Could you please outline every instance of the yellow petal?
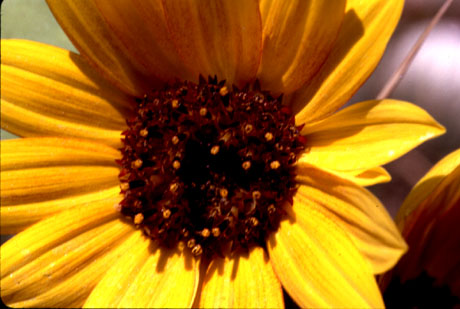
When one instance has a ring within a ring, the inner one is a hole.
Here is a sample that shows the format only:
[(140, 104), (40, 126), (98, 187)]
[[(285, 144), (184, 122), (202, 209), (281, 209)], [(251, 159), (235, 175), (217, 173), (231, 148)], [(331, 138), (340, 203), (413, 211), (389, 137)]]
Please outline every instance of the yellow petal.
[(76, 137), (96, 140), (102, 143), (116, 147), (120, 147), (122, 144), (120, 140), (121, 136), (121, 130), (111, 130), (103, 129), (92, 126), (88, 126), (67, 121), (60, 120), (17, 106), (13, 103), (7, 101), (2, 98), (1, 105), (1, 122), (2, 128), (17, 135), (30, 137), (39, 136), (51, 136)]
[(56, 19), (73, 44), (84, 57), (106, 78), (119, 88), (132, 95), (142, 96), (149, 88), (149, 81), (154, 82), (152, 77), (148, 76), (148, 72), (143, 72), (143, 68), (135, 59), (124, 53), (124, 48), (103, 18), (98, 10), (94, 1), (86, 0), (47, 0), (48, 5)]
[(81, 56), (59, 48), (40, 43), (21, 40), (2, 40), (1, 79), (2, 94), (1, 98), (2, 122), (2, 128), (19, 135), (32, 136), (42, 135), (69, 136), (76, 136), (102, 140), (115, 144), (119, 141), (119, 133), (126, 127), (125, 118), (129, 113), (132, 100), (100, 77), (82, 60)]
[(66, 211), (39, 222), (28, 229), (18, 234), (1, 246), (1, 253), (0, 257), (1, 265), (1, 277), (2, 279), (31, 262), (48, 251), (62, 244), (78, 235), (116, 218), (119, 216), (119, 212), (115, 209), (116, 202), (112, 199), (104, 203), (76, 208)]
[(196, 293), (199, 281), (199, 263), (187, 252), (182, 252), (178, 250), (169, 250), (152, 245), (131, 257), (126, 257), (115, 266), (118, 270), (112, 269), (96, 288), (86, 303), (84, 307), (113, 306), (124, 308), (180, 308), (191, 307)]
[(117, 186), (111, 188), (85, 194), (84, 194), (40, 202), (9, 206), (2, 203), (0, 210), (1, 214), (1, 234), (15, 234), (25, 229), (31, 225), (45, 218), (68, 209), (82, 207), (89, 205), (97, 206), (98, 205), (116, 204), (119, 200), (120, 188)]
[(145, 262), (151, 254), (150, 248), (152, 244), (150, 239), (143, 237), (130, 250), (130, 252), (124, 255), (113, 265), (96, 286), (86, 301), (84, 307), (89, 308), (116, 308), (123, 296), (126, 290), (138, 274)]
[(22, 169), (34, 167), (58, 166), (73, 165), (93, 165), (116, 166), (115, 160), (120, 157), (120, 152), (112, 147), (86, 140), (54, 137), (43, 137), (39, 138), (28, 138), (5, 140), (1, 142), (1, 171)]
[(397, 272), (403, 280), (414, 278), (424, 270), (441, 282), (445, 282), (458, 264), (460, 257), (458, 222), (460, 215), (460, 150), (456, 150), (441, 160), (422, 178), (412, 190), (401, 207), (397, 215), (397, 222), (409, 246), (410, 250), (399, 263)]
[(1, 201), (4, 206), (36, 202), (86, 193), (109, 188), (117, 185), (119, 169), (113, 166), (83, 166), (74, 165), (70, 166), (64, 166), (37, 168), (30, 168), (18, 170), (1, 171)]
[(36, 42), (21, 40), (1, 40), (2, 51), (1, 68), (2, 99), (13, 104), (50, 117), (102, 128), (123, 130), (126, 126), (125, 119), (132, 100), (102, 78), (84, 61), (80, 55), (52, 46)]
[(212, 261), (206, 273), (200, 297), (200, 308), (284, 308), (281, 286), (273, 271), (268, 258), (264, 251), (261, 247), (256, 247), (247, 254), (238, 254), (230, 259), (217, 258)]
[(130, 58), (138, 61), (148, 72), (152, 72), (159, 80), (172, 82), (176, 78), (183, 80), (188, 80), (197, 78), (197, 76), (191, 76), (189, 72), (183, 66), (169, 35), (162, 7), (161, 0), (151, 1), (146, 1), (142, 0), (132, 1), (121, 0), (111, 1), (100, 0), (96, 1), (97, 7), (115, 36), (119, 39), (120, 43), (125, 47), (124, 51)]
[(300, 187), (295, 197), (299, 204), (295, 213), (308, 217), (310, 205), (321, 210), (325, 215), (336, 223), (346, 232), (362, 255), (371, 263), (373, 273), (381, 273), (394, 266), (407, 249), (407, 247), (396, 226), (383, 205), (368, 191), (355, 184), (310, 166), (305, 165), (298, 170), (300, 177)]
[[(83, 268), (109, 248), (124, 238), (133, 228), (116, 219), (110, 222), (80, 234), (67, 242), (56, 247), (31, 261), (31, 262), (16, 270), (1, 280), (2, 288), (2, 298), (11, 303), (32, 298), (43, 293), (71, 274), (74, 270)], [(25, 250), (28, 248), (21, 248)]]
[[(55, 280), (50, 281), (52, 286), (49, 290), (37, 288), (41, 293), (29, 299), (21, 300), (8, 305), (15, 307), (56, 307), (60, 308), (67, 307), (74, 308), (81, 307), (92, 290), (110, 268), (125, 254), (129, 254), (129, 250), (138, 242), (143, 235), (139, 232), (133, 233), (135, 231), (131, 228), (123, 233), (121, 229), (117, 229), (116, 233), (112, 238), (108, 235), (107, 243), (101, 240), (97, 250), (88, 247), (90, 252), (99, 251), (95, 256), (87, 259), (81, 268), (73, 269), (70, 273), (63, 277), (61, 281)], [(51, 269), (56, 266), (50, 264)], [(69, 252), (68, 255), (78, 252)], [(86, 257), (86, 253), (81, 253)], [(111, 239), (117, 236), (117, 239)]]
[(364, 170), (378, 167), (394, 160), (427, 140), (443, 134), (446, 130), (439, 124), (424, 110), (412, 104), (403, 101), (389, 100), (376, 101), (372, 100), (355, 104), (321, 121), (306, 126), (301, 130), (307, 140), (308, 151), (301, 157), (299, 161), (338, 171)]
[(314, 0), (297, 0), (293, 1), (273, 0), (265, 0), (260, 3), (263, 25), (263, 52), (258, 77), (264, 90), (268, 88), (271, 92), (288, 94), (298, 89), (310, 80), (324, 62), (331, 49), (336, 38), (345, 12), (345, 0), (330, 1)]
[[(385, 183), (391, 181), (391, 175), (382, 167), (376, 167), (371, 169), (365, 170), (341, 171), (337, 171), (324, 168), (320, 168), (329, 173), (350, 181), (358, 185), (363, 186), (370, 186), (381, 183)], [(300, 170), (305, 164), (309, 165), (303, 161), (300, 161), (297, 165)], [(297, 180), (301, 181), (302, 177), (301, 171), (297, 176)]]
[(184, 63), (191, 71), (195, 79), (201, 74), (206, 75), (216, 75), (220, 79), (226, 79), (228, 85), (236, 84), (238, 86), (242, 86), (255, 78), (260, 60), (262, 40), (262, 28), (258, 1), (252, 0), (198, 1), (190, 0), (186, 1), (163, 1), (165, 15), (172, 39)]
[(289, 218), (282, 221), (278, 231), (270, 235), (268, 242), (268, 248), (271, 261), (275, 271), (283, 286), (300, 307), (327, 308), (365, 308), (369, 307), (376, 308), (384, 307), (382, 299), (369, 264), (364, 259), (353, 243), (347, 236), (345, 232), (321, 211), (320, 206), (312, 204), (304, 204), (295, 198), (293, 207), (286, 206)]
[(300, 124), (320, 120), (331, 114), (348, 101), (351, 97), (364, 82), (376, 67), (397, 24), (404, 4), (404, 0), (382, 0), (370, 1), (352, 0), (347, 2), (345, 16), (336, 41), (326, 61), (314, 78), (294, 94), (290, 101), (295, 111), (300, 111), (296, 117), (296, 122)]
[[(445, 157), (434, 166), (430, 170), (414, 187), (404, 201), (397, 214), (395, 220), (398, 226), (402, 230), (409, 215), (421, 205), (435, 190), (443, 189), (451, 182), (445, 182), (445, 178), (451, 174), (460, 164), (460, 148)], [(443, 181), (444, 185), (441, 188), (437, 189)], [(425, 203), (423, 204), (427, 207), (430, 205)]]

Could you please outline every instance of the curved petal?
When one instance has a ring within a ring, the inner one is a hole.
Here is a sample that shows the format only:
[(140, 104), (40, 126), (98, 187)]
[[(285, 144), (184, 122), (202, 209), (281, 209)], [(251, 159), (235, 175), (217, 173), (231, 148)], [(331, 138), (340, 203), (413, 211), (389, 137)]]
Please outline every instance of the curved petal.
[(90, 0), (47, 0), (48, 5), (56, 19), (73, 44), (84, 57), (106, 78), (119, 88), (129, 94), (139, 96), (143, 95), (152, 88), (148, 83), (155, 83), (154, 78), (150, 76), (138, 62), (136, 58), (131, 58), (124, 51), (124, 46), (118, 40), (99, 12), (94, 1)]
[(118, 185), (118, 178), (119, 170), (117, 167), (103, 166), (82, 166), (74, 165), (65, 167), (59, 166), (55, 167), (33, 168), (5, 171), (1, 171), (1, 202), (5, 206), (36, 202), (55, 199), (71, 195), (78, 195), (83, 193), (92, 192)]
[(397, 271), (403, 280), (411, 279), (418, 275), (423, 269), (441, 282), (445, 282), (457, 266), (460, 258), (458, 219), (460, 215), (460, 150), (457, 150), (438, 162), (416, 185), (403, 203), (397, 216), (397, 222), (402, 231), (402, 233), (410, 247), (408, 254), (399, 262)]
[(2, 171), (41, 167), (51, 166), (84, 165), (117, 166), (115, 160), (121, 156), (120, 152), (112, 147), (86, 140), (54, 137), (41, 137), (39, 138), (28, 138), (5, 140), (1, 141), (1, 146), (0, 148), (2, 161), (0, 162)]
[[(105, 201), (117, 199), (120, 191), (115, 181), (117, 172), (115, 160), (119, 155), (119, 151), (107, 146), (93, 142), (84, 140), (57, 138), (30, 138), (6, 140), (1, 142), (1, 174), (3, 181), (13, 182), (2, 185), (1, 222), (1, 234), (7, 234), (16, 233), (41, 219), (64, 210), (75, 207), (79, 207), (93, 203), (108, 203)], [(36, 202), (27, 199), (27, 188), (22, 195), (26, 200), (22, 202), (8, 188), (18, 193), (16, 185), (26, 187), (30, 186), (38, 196)], [(107, 182), (112, 185), (107, 189), (103, 189), (106, 185), (102, 180), (90, 175), (92, 171), (98, 171), (101, 166), (105, 171), (107, 167), (113, 169)], [(60, 190), (65, 190), (64, 186), (70, 184), (69, 189), (75, 189), (74, 195), (63, 197), (59, 194)], [(80, 165), (89, 170), (89, 175), (78, 175), (76, 179), (69, 180), (65, 178), (67, 173), (71, 171), (67, 177), (74, 177), (73, 174), (85, 173), (85, 169), (80, 170)], [(16, 179), (15, 175), (22, 170), (26, 171), (26, 179)], [(39, 175), (49, 177), (35, 179), (36, 174), (28, 175), (27, 171), (39, 171)], [(86, 188), (80, 184), (85, 182), (85, 186), (96, 186), (93, 188), (89, 187), (90, 193), (84, 194)], [(49, 189), (48, 193), (55, 191), (55, 196), (42, 195)], [(54, 167), (55, 174), (50, 173), (49, 167)], [(54, 178), (54, 187), (47, 189), (43, 186), (53, 186)], [(72, 167), (77, 168), (72, 175)], [(61, 178), (65, 180), (61, 182)]]
[(119, 213), (115, 208), (114, 200), (107, 200), (107, 203), (103, 203), (95, 205), (90, 205), (79, 208), (75, 208), (61, 213), (46, 219), (34, 225), (28, 229), (16, 235), (1, 246), (1, 253), (0, 258), (1, 264), (1, 276), (2, 280), (46, 253), (59, 246), (64, 244), (79, 235), (108, 222), (118, 217)]
[(173, 41), (184, 63), (192, 72), (193, 78), (198, 79), (198, 74), (216, 76), (220, 79), (226, 79), (228, 85), (236, 84), (238, 86), (242, 86), (255, 78), (260, 61), (262, 44), (262, 27), (258, 1), (252, 0), (198, 1), (162, 1), (168, 26)]
[(373, 71), (378, 63), (397, 24), (404, 4), (404, 0), (378, 0), (374, 1), (348, 0), (346, 7), (346, 14), (336, 41), (326, 61), (318, 73), (302, 88), (295, 92), (290, 101), (294, 111), (299, 111), (296, 117), (296, 123), (301, 124), (319, 120), (325, 118), (347, 102)]
[(345, 171), (371, 169), (385, 164), (394, 160), (427, 140), (443, 134), (446, 130), (439, 124), (424, 110), (412, 104), (406, 102), (393, 100), (386, 100), (378, 101), (372, 100), (352, 105), (323, 120), (304, 127), (302, 131), (307, 140), (308, 151), (301, 157), (299, 161), (338, 171)]
[(18, 106), (12, 103), (2, 99), (1, 104), (1, 124), (3, 129), (20, 136), (34, 137), (35, 136), (51, 136), (74, 137), (92, 139), (111, 146), (118, 147), (122, 146), (121, 139), (121, 130), (110, 130), (98, 128), (93, 126), (89, 126), (56, 119)]
[(25, 229), (31, 225), (43, 219), (68, 209), (83, 207), (90, 205), (94, 206), (107, 204), (114, 205), (118, 203), (120, 199), (120, 188), (116, 186), (111, 188), (85, 194), (79, 194), (79, 195), (33, 203), (22, 204), (18, 205), (5, 205), (3, 202), (0, 209), (1, 215), (1, 228), (0, 230), (2, 235), (15, 234)]
[(296, 197), (292, 208), (287, 206), (288, 219), (282, 221), (278, 231), (270, 235), (267, 245), (271, 261), (275, 271), (283, 286), (300, 307), (329, 308), (337, 307), (356, 308), (376, 308), (385, 307), (369, 264), (364, 258), (343, 230), (321, 210), (321, 206), (311, 203), (305, 204)]
[(191, 307), (198, 286), (199, 276), (199, 264), (189, 253), (176, 250), (169, 250), (161, 249), (154, 245), (147, 247), (143, 245), (139, 252), (128, 254), (115, 265), (111, 269), (93, 292), (84, 307), (99, 307), (140, 308), (180, 308)]
[[(2, 96), (2, 127), (16, 134), (32, 136), (48, 133), (58, 136), (63, 135), (70, 135), (94, 138), (103, 140), (115, 132), (119, 140), (119, 133), (126, 127), (125, 120), (131, 109), (132, 100), (117, 89), (99, 77), (78, 55), (65, 50), (40, 43), (20, 40), (2, 40), (1, 78)], [(25, 110), (36, 117), (25, 117), (21, 112)], [(50, 121), (39, 121), (46, 118)], [(85, 132), (93, 128), (93, 132)], [(61, 125), (68, 123), (67, 127)]]
[(199, 308), (284, 308), (281, 285), (275, 275), (267, 257), (264, 251), (261, 247), (256, 247), (251, 250), (247, 256), (239, 254), (231, 258), (217, 258), (212, 261), (206, 273), (200, 297)]
[(82, 268), (89, 264), (105, 251), (128, 235), (132, 228), (118, 220), (115, 220), (92, 229), (49, 251), (38, 257), (26, 265), (15, 271), (1, 280), (2, 288), (2, 299), (10, 303), (14, 303), (36, 297), (46, 291), (71, 274), (76, 269)]
[[(385, 183), (391, 181), (391, 175), (382, 167), (376, 167), (371, 169), (365, 170), (341, 171), (337, 171), (324, 168), (320, 168), (328, 173), (333, 174), (339, 177), (350, 181), (360, 186), (371, 186), (376, 184)], [(301, 170), (304, 165), (310, 165), (303, 161), (297, 163), (297, 167)], [(301, 172), (297, 174), (297, 180), (302, 182), (302, 176)]]
[[(439, 186), (443, 182), (443, 186), (439, 189), (443, 189), (451, 182), (445, 182), (445, 178), (449, 176), (460, 164), (460, 148), (445, 157), (434, 166), (430, 170), (422, 179), (420, 179), (408, 195), (398, 211), (395, 221), (400, 228), (402, 230), (408, 217), (415, 210), (420, 211), (420, 206)], [(429, 204), (424, 203), (427, 207)]]
[(298, 169), (300, 186), (296, 194), (295, 198), (301, 206), (297, 207), (296, 214), (303, 216), (309, 215), (310, 207), (318, 208), (326, 216), (346, 231), (353, 242), (362, 255), (369, 261), (372, 267), (373, 273), (381, 273), (391, 268), (406, 251), (407, 247), (395, 224), (383, 205), (368, 191), (353, 183), (307, 165)]
[(85, 303), (84, 308), (141, 308), (145, 307), (156, 308), (183, 308), (191, 306), (198, 286), (199, 263), (185, 252), (171, 251), (160, 249), (149, 239), (145, 239), (129, 250), (130, 254), (125, 254), (118, 262), (114, 264), (92, 292)]
[[(139, 241), (142, 234), (133, 230), (129, 225), (117, 221), (111, 226), (107, 225), (97, 233), (94, 233), (91, 239), (83, 239), (89, 236), (90, 232), (85, 233), (45, 254), (36, 261), (36, 265), (27, 265), (28, 270), (19, 271), (27, 277), (26, 282), (38, 280), (39, 286), (31, 285), (7, 298), (11, 307), (81, 307), (92, 290), (111, 266), (123, 256)], [(82, 242), (79, 246), (74, 246), (77, 242)]]
[(126, 53), (130, 59), (135, 59), (141, 63), (145, 70), (155, 75), (159, 80), (171, 82), (176, 78), (183, 80), (190, 80), (198, 76), (192, 76), (182, 64), (181, 60), (171, 40), (167, 27), (162, 7), (160, 0), (154, 1), (137, 0), (137, 1), (116, 0), (114, 1), (98, 0), (96, 3), (99, 10), (108, 25), (119, 39), (120, 43), (124, 45)]
[(262, 0), (260, 5), (263, 27), (263, 52), (258, 74), (258, 78), (263, 88), (268, 89), (273, 93), (281, 93), (288, 94), (298, 89), (310, 80), (324, 62), (331, 49), (336, 38), (345, 12), (345, 0), (330, 1), (314, 0), (298, 0), (294, 1), (272, 0)]

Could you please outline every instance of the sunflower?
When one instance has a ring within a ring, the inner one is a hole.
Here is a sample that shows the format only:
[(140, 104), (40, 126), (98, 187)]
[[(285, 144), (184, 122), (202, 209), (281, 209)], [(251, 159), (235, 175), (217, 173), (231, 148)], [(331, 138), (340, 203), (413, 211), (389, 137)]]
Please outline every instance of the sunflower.
[(387, 301), (395, 306), (433, 306), (452, 307), (460, 301), (460, 271), (459, 267), (460, 255), (460, 233), (458, 224), (460, 216), (460, 149), (451, 153), (442, 159), (416, 184), (407, 197), (398, 212), (396, 219), (397, 224), (409, 246), (409, 251), (398, 263), (395, 268), (384, 275), (381, 280), (381, 285), (385, 291)]
[(399, 19), (404, 1), (243, 1), (116, 1), (48, 0), (51, 11), (78, 50), (77, 54), (48, 45), (22, 40), (2, 40), (2, 128), (26, 138), (1, 142), (1, 233), (19, 233), (1, 247), (1, 298), (11, 307), (283, 307), (282, 286), (301, 307), (383, 307), (383, 303), (374, 276), (391, 268), (405, 251), (407, 246), (381, 203), (362, 186), (389, 181), (389, 175), (381, 166), (445, 131), (429, 114), (410, 103), (392, 100), (362, 102), (335, 112), (349, 99), (375, 68)]

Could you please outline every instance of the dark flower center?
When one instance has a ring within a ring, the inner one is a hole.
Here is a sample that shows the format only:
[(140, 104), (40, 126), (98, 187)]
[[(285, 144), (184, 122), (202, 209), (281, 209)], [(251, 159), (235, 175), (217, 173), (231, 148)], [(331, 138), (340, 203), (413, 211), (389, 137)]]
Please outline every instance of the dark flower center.
[(297, 156), (304, 148), (305, 141), (294, 123), (294, 118), (289, 108), (281, 104), (281, 98), (275, 98), (255, 84), (242, 90), (233, 87), (233, 92), (225, 86), (225, 81), (218, 82), (216, 78), (209, 78), (207, 82), (200, 76), (200, 83), (180, 82), (145, 96), (138, 101), (137, 115), (127, 121), (128, 128), (124, 133), (124, 146), (121, 150), (123, 158), (117, 162), (122, 166), (119, 177), (124, 198), (120, 205), (123, 214), (133, 218), (135, 224), (142, 227), (147, 235), (166, 246), (176, 246), (181, 240), (196, 256), (204, 253), (208, 255), (221, 254), (229, 246), (233, 250), (257, 244), (262, 246), (268, 233), (277, 229), (284, 214), (281, 206), (287, 202), (292, 203), (292, 196), (296, 189), (294, 166)]

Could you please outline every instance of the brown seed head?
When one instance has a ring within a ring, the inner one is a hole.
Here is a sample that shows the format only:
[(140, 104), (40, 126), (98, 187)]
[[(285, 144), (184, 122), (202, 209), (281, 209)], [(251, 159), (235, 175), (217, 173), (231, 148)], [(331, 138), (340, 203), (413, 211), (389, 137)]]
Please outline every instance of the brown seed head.
[(142, 213), (137, 213), (134, 217), (134, 224), (138, 225), (143, 221), (144, 217)]
[(242, 167), (244, 170), (248, 170), (251, 166), (251, 162), (249, 161), (245, 161), (244, 163), (243, 161)]
[(180, 186), (176, 183), (172, 183), (169, 188), (169, 189), (172, 193), (176, 192), (179, 187)]
[(207, 109), (204, 107), (202, 107), (199, 112), (201, 116), (206, 116), (207, 112)]
[(173, 165), (172, 163), (173, 168), (177, 170), (178, 169), (179, 169), (181, 165), (179, 161), (177, 160), (173, 161)]
[(143, 137), (146, 137), (148, 134), (148, 130), (147, 129), (144, 129), (140, 130), (139, 134)]
[(168, 219), (171, 215), (171, 211), (169, 209), (165, 209), (163, 212), (163, 217), (164, 219)]
[(179, 139), (177, 136), (173, 136), (171, 140), (174, 145), (178, 144), (180, 140)]
[(227, 87), (225, 86), (224, 86), (219, 90), (219, 94), (222, 96), (226, 96), (228, 93), (229, 92)]
[(179, 106), (179, 101), (176, 99), (175, 99), (171, 101), (171, 104), (173, 108), (178, 108)]
[(124, 182), (120, 184), (120, 187), (122, 191), (127, 191), (130, 187), (129, 183), (125, 182)]
[(216, 145), (212, 147), (210, 151), (211, 154), (214, 155), (215, 155), (219, 152), (220, 148), (218, 145)]
[(209, 229), (205, 228), (201, 231), (201, 235), (205, 238), (209, 237), (211, 233)]
[(200, 244), (197, 244), (197, 245), (193, 247), (192, 251), (191, 251), (194, 256), (198, 256), (202, 254), (202, 248)]
[(255, 227), (256, 226), (260, 223), (259, 222), (257, 218), (253, 217), (252, 216), (249, 220), (250, 224)]
[(253, 128), (254, 127), (250, 124), (246, 124), (244, 128), (245, 133), (248, 134), (251, 132), (252, 132)]
[(219, 192), (222, 198), (226, 198), (228, 195), (228, 190), (224, 188), (221, 188)]
[(280, 166), (280, 165), (279, 161), (275, 161), (277, 160), (273, 161), (270, 163), (270, 168), (274, 170), (278, 169)]
[(138, 159), (132, 162), (132, 168), (133, 168), (137, 169), (141, 167), (143, 163), (141, 159)]
[(260, 191), (253, 191), (252, 195), (254, 199), (258, 199), (262, 196), (261, 195)]
[(212, 230), (212, 233), (214, 237), (219, 237), (220, 233), (220, 229), (218, 227), (214, 227)]
[(188, 240), (187, 245), (188, 248), (191, 248), (195, 246), (196, 242), (194, 238), (192, 238)]
[(267, 132), (264, 137), (265, 137), (266, 141), (271, 141), (273, 138), (273, 134), (271, 132)]

